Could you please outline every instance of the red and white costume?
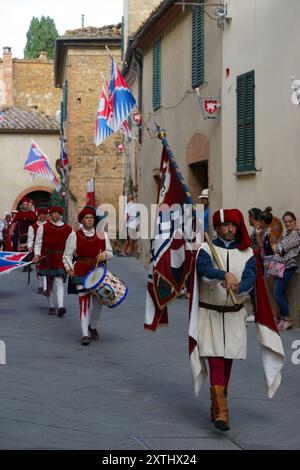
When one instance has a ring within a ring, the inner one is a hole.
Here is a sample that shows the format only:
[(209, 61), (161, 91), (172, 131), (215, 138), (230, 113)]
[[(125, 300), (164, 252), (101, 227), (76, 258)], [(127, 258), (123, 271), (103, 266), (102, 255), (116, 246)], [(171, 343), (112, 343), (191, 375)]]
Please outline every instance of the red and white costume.
[[(100, 252), (106, 251), (107, 255), (106, 259), (112, 258), (113, 254), (112, 248), (107, 234), (103, 231), (103, 238), (98, 238), (95, 228), (88, 230), (81, 228), (80, 230), (71, 233), (66, 241), (66, 245), (63, 257), (64, 265), (66, 270), (74, 269), (75, 274), (73, 281), (75, 282), (79, 299), (80, 321), (81, 321), (82, 337), (89, 337), (89, 327), (95, 329), (102, 310), (103, 305), (100, 300), (93, 299), (93, 295), (83, 287), (83, 280), (86, 275), (90, 271), (96, 266), (96, 259)], [(77, 261), (73, 264), (73, 256), (76, 256)]]
[[(34, 247), (37, 231), (40, 226), (44, 225), (47, 221), (48, 220), (38, 220), (37, 222), (30, 226), (28, 230), (27, 247), (29, 251), (33, 253), (34, 251)], [(45, 292), (47, 289), (47, 280), (46, 276), (41, 276), (39, 273), (39, 269), (38, 265), (36, 265), (36, 269), (38, 285), (38, 288), (41, 289)], [(38, 215), (44, 213), (42, 214), (46, 214), (48, 213), (48, 209), (37, 209), (37, 211)]]
[[(53, 285), (55, 285), (57, 294), (58, 308), (63, 308), (64, 298), (64, 289), (63, 284), (66, 279), (66, 271), (62, 259), (67, 238), (72, 231), (72, 228), (67, 224), (60, 220), (56, 223), (50, 219), (47, 223), (39, 227), (37, 231), (34, 249), (35, 256), (39, 256), (42, 258), (39, 265), (39, 274), (47, 276), (47, 288), (49, 303), (49, 308), (54, 308)], [(57, 206), (50, 208), (50, 213), (56, 210), (62, 213), (62, 209)]]

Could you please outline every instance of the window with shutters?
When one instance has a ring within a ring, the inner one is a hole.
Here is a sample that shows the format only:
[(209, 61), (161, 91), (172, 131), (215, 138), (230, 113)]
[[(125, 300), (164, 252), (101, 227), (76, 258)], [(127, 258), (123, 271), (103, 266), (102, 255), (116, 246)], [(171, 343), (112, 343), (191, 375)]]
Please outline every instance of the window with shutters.
[(204, 82), (204, 10), (203, 6), (197, 6), (193, 7), (192, 20), (192, 87), (195, 88), (203, 84)]
[(237, 173), (244, 172), (255, 171), (255, 86), (254, 77), (255, 79), (254, 71), (251, 71), (237, 77), (237, 90), (236, 88), (237, 95), (237, 165), (236, 163)]
[(161, 71), (160, 73), (161, 67), (161, 42), (159, 38), (153, 45), (152, 51), (153, 63), (152, 89), (152, 97), (153, 111), (157, 110), (160, 106), (161, 94), (160, 90), (161, 78)]

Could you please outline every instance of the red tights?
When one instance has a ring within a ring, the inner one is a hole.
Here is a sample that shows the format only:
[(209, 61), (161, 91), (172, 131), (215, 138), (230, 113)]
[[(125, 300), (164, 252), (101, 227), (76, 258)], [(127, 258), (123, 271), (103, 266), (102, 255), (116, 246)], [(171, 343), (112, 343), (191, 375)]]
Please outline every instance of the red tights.
[(211, 385), (221, 385), (227, 387), (229, 382), (231, 371), (232, 363), (233, 359), (228, 359), (221, 357), (208, 357), (208, 361), (210, 370), (210, 377)]

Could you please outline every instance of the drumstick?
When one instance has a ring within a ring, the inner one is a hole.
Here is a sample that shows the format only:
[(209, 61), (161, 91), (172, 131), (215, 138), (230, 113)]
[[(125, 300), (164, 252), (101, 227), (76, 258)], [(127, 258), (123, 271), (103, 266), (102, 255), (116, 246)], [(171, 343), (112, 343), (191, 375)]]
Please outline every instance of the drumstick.
[(66, 257), (63, 257), (63, 258), (66, 262), (66, 263), (68, 266), (70, 270), (74, 270), (73, 269), (70, 265)]

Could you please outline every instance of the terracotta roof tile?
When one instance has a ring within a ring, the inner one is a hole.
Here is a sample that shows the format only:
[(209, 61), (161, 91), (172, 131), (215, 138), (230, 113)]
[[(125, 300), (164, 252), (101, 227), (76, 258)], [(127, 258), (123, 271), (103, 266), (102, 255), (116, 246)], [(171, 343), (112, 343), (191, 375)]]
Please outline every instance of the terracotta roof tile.
[(59, 131), (60, 127), (59, 122), (55, 118), (47, 116), (43, 114), (15, 107), (10, 107), (8, 108), (0, 109), (0, 130), (32, 130)]
[(59, 38), (94, 38), (117, 37), (121, 37), (121, 23), (117, 24), (100, 27), (93, 27), (91, 26), (73, 30), (68, 30)]

